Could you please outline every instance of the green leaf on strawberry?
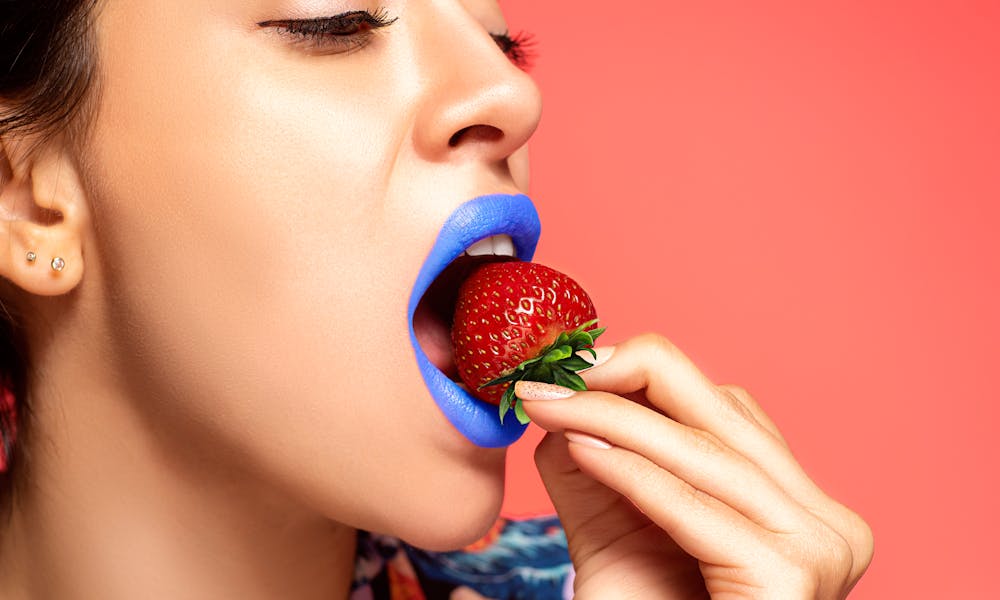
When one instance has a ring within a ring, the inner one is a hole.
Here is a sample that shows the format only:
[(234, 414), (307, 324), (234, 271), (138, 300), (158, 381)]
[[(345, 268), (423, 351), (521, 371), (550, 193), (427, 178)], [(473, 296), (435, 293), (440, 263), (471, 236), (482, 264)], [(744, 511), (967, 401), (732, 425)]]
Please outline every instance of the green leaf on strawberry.
[[(530, 420), (522, 408), (520, 399), (515, 396), (513, 383), (518, 380), (535, 381), (559, 385), (579, 391), (587, 390), (586, 384), (576, 372), (594, 365), (575, 353), (588, 350), (597, 358), (592, 348), (595, 339), (604, 332), (604, 328), (588, 333), (582, 330), (595, 324), (597, 318), (580, 325), (570, 336), (562, 332), (556, 342), (544, 348), (537, 357), (520, 363), (513, 372), (480, 385), (478, 389), (510, 382), (503, 396), (499, 410), (501, 424), (512, 406), (520, 423), (527, 424)], [(570, 344), (560, 343), (569, 340)], [(576, 333), (586, 334), (581, 336)]]

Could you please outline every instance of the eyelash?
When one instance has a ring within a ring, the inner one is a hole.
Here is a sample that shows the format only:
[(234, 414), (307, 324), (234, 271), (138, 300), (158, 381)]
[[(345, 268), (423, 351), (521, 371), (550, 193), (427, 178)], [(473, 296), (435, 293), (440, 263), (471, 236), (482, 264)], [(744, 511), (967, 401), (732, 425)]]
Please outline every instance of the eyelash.
[(500, 34), (491, 34), (491, 36), (498, 46), (514, 64), (523, 70), (528, 71), (533, 65), (533, 61), (538, 54), (534, 51), (535, 41), (534, 36), (530, 33), (522, 31), (512, 36), (507, 32)]
[[(275, 28), (285, 34), (296, 37), (298, 41), (306, 42), (312, 49), (336, 53), (357, 51), (367, 45), (371, 40), (374, 30), (386, 27), (395, 22), (398, 18), (389, 18), (387, 13), (382, 7), (372, 12), (362, 10), (346, 12), (335, 16), (304, 19), (270, 20), (257, 23), (260, 28)], [(535, 56), (531, 49), (534, 45), (533, 35), (523, 32), (512, 36), (507, 32), (490, 35), (497, 45), (512, 62), (523, 70), (528, 70)]]
[(386, 27), (395, 22), (397, 18), (389, 19), (385, 10), (380, 8), (373, 12), (362, 10), (346, 12), (335, 16), (306, 19), (272, 20), (257, 23), (262, 28), (275, 28), (285, 34), (296, 37), (298, 41), (306, 42), (313, 49), (336, 53), (357, 51), (370, 43), (374, 30)]

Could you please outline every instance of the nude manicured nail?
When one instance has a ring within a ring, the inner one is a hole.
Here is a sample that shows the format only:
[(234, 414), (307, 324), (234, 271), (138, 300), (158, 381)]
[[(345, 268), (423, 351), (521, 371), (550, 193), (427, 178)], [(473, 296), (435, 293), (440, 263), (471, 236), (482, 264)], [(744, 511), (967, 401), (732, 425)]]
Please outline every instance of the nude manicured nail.
[(522, 380), (515, 383), (515, 395), (523, 400), (546, 400), (563, 399), (572, 396), (575, 392), (574, 390), (561, 386), (539, 382)]
[(598, 449), (611, 449), (612, 445), (608, 442), (602, 439), (578, 432), (568, 430), (564, 432), (565, 437), (571, 442)]

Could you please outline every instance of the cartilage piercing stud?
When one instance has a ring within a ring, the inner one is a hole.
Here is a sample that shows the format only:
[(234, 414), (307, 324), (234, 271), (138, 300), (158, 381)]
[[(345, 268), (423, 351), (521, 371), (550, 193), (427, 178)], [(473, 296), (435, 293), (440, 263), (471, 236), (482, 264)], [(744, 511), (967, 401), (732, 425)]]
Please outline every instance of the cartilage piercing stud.
[(37, 254), (36, 253), (32, 251), (28, 251), (26, 255), (26, 259), (28, 263), (33, 263), (35, 262), (37, 258)]
[(62, 271), (65, 266), (65, 260), (60, 257), (54, 257), (51, 262), (51, 268), (56, 271)]

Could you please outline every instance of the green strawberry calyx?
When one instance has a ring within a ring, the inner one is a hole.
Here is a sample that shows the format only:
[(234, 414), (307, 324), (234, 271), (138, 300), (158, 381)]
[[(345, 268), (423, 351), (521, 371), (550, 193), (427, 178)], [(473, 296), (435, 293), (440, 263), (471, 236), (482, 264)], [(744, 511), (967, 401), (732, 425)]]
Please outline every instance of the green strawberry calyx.
[(478, 389), (510, 382), (503, 395), (499, 407), (499, 416), (502, 424), (506, 414), (513, 408), (518, 421), (522, 424), (527, 424), (531, 420), (523, 409), (521, 399), (514, 394), (514, 382), (520, 380), (535, 381), (560, 385), (578, 391), (583, 391), (588, 388), (576, 371), (594, 366), (576, 352), (585, 351), (598, 358), (593, 348), (594, 342), (606, 329), (604, 327), (586, 331), (599, 320), (593, 319), (568, 332), (561, 332), (553, 343), (545, 347), (534, 357), (519, 364), (506, 374), (479, 386)]

